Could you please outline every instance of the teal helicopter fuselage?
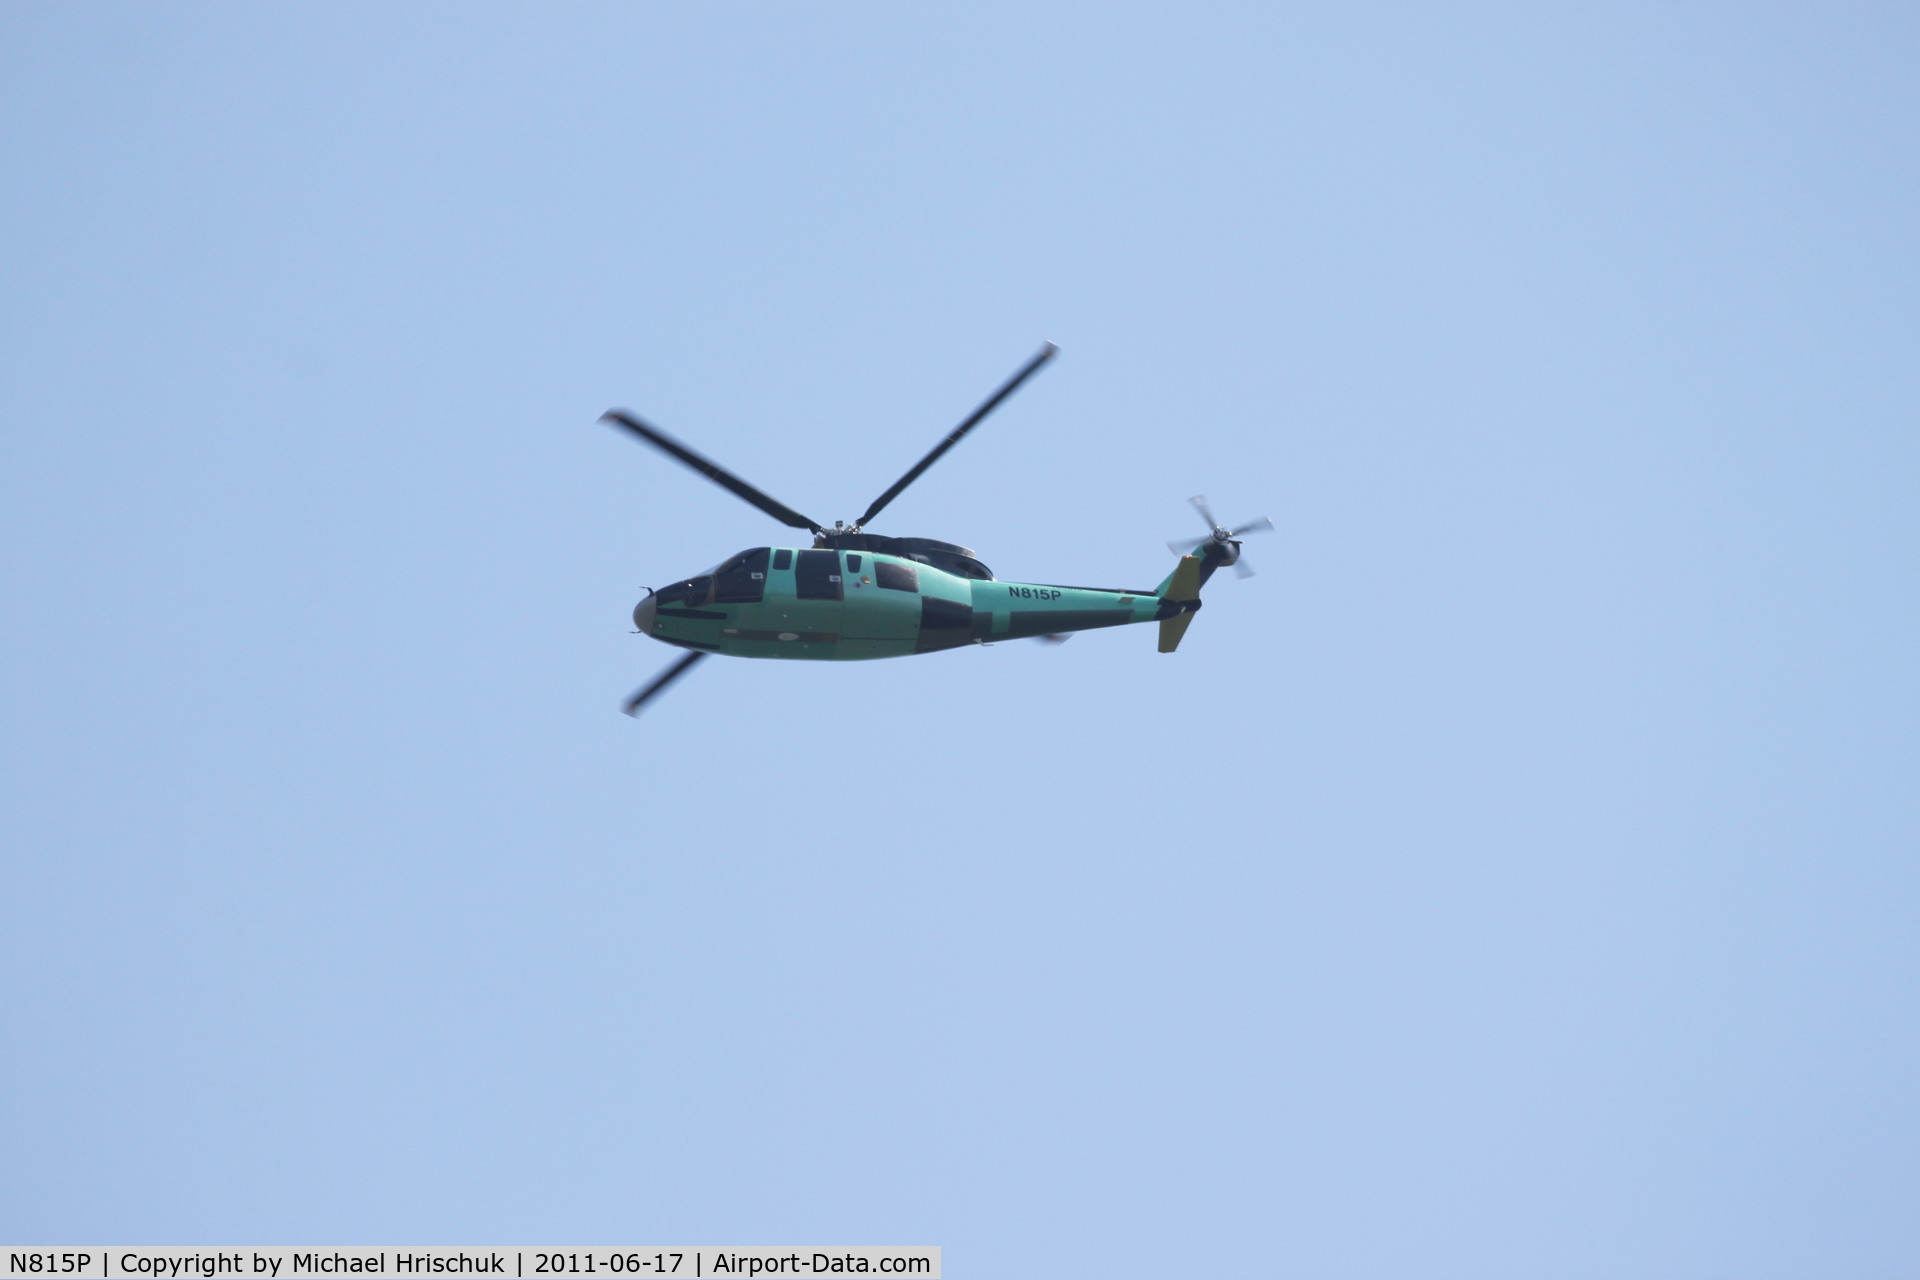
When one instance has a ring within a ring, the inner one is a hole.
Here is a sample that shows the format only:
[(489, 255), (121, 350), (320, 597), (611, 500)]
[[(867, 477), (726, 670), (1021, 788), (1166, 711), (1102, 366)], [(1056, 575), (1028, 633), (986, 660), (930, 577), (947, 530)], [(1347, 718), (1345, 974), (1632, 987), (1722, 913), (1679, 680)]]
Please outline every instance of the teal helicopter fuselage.
[(1159, 652), (1174, 653), (1200, 604), (1200, 589), (1216, 569), (1240, 564), (1238, 535), (1272, 524), (1265, 519), (1231, 530), (1215, 520), (1203, 496), (1191, 500), (1210, 528), (1209, 537), (1190, 540), (1172, 572), (1154, 590), (1094, 588), (1000, 581), (964, 547), (925, 538), (870, 535), (864, 529), (900, 494), (1057, 353), (1049, 342), (848, 525), (837, 521), (830, 530), (626, 410), (611, 409), (602, 417), (785, 525), (815, 535), (811, 547), (756, 547), (740, 553), (712, 569), (649, 593), (633, 610), (638, 632), (688, 651), (627, 700), (623, 709), (632, 716), (710, 654), (770, 659), (857, 660), (898, 657), (1025, 637), (1063, 638), (1068, 633), (1157, 620)]
[[(966, 549), (922, 540), (855, 536), (861, 547), (752, 548), (712, 569), (654, 592), (636, 606), (633, 620), (641, 633), (680, 648), (739, 657), (826, 660), (857, 660), (907, 656), (1008, 639), (1058, 635), (1085, 630), (1183, 617), (1200, 607), (1197, 592), (1184, 584), (1179, 569), (1155, 590), (1112, 590), (998, 581)], [(883, 543), (924, 545), (931, 554), (895, 554), (871, 549)], [(1187, 559), (1186, 582), (1197, 586), (1204, 557)]]

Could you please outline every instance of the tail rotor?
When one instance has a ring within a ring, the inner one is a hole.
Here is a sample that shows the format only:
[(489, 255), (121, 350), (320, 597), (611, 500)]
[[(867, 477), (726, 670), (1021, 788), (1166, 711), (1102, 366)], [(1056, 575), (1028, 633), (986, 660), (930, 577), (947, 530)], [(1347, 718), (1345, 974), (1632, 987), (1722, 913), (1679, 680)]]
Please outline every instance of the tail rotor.
[(1205, 495), (1196, 495), (1189, 500), (1207, 524), (1210, 531), (1206, 537), (1172, 541), (1167, 544), (1174, 553), (1185, 555), (1198, 552), (1216, 565), (1232, 565), (1240, 578), (1253, 577), (1256, 571), (1241, 559), (1239, 539), (1246, 535), (1273, 529), (1273, 522), (1264, 516), (1235, 528), (1227, 528), (1216, 518)]

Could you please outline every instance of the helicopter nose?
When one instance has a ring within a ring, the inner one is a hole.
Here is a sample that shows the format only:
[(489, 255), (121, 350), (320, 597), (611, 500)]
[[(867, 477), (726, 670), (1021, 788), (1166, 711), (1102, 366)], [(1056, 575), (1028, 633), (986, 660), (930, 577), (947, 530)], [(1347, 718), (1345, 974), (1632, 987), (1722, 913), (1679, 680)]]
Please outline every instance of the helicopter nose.
[(636, 627), (642, 633), (650, 634), (653, 628), (657, 606), (654, 595), (649, 595), (635, 606), (632, 617)]

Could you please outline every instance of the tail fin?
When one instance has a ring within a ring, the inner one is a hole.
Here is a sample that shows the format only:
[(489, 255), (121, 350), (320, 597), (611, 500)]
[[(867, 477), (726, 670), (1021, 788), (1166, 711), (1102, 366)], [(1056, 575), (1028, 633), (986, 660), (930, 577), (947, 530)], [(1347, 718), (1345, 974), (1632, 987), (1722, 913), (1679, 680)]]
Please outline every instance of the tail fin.
[(1157, 593), (1161, 597), (1158, 652), (1170, 653), (1176, 650), (1201, 603), (1199, 596), (1201, 581), (1201, 557), (1188, 555), (1181, 558), (1174, 570), (1160, 586)]

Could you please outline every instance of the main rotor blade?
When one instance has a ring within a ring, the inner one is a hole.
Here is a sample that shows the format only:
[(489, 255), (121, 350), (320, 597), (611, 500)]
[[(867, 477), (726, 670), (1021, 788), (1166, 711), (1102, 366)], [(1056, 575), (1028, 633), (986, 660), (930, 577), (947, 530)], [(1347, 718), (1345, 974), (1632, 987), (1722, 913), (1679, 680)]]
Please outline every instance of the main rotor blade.
[(704, 651), (695, 650), (686, 655), (629, 698), (622, 708), (626, 715), (635, 716), (646, 702), (659, 694), (708, 655)]
[(1058, 352), (1058, 346), (1048, 341), (1038, 353), (1001, 386), (968, 417), (913, 467), (872, 503), (855, 525), (863, 527), (885, 507), (1044, 364)]
[(1274, 527), (1273, 522), (1265, 516), (1229, 531), (1230, 536), (1236, 537), (1255, 532), (1271, 531)]
[(788, 526), (821, 532), (821, 526), (649, 424), (625, 411), (615, 409), (602, 415), (602, 419), (622, 427)]

